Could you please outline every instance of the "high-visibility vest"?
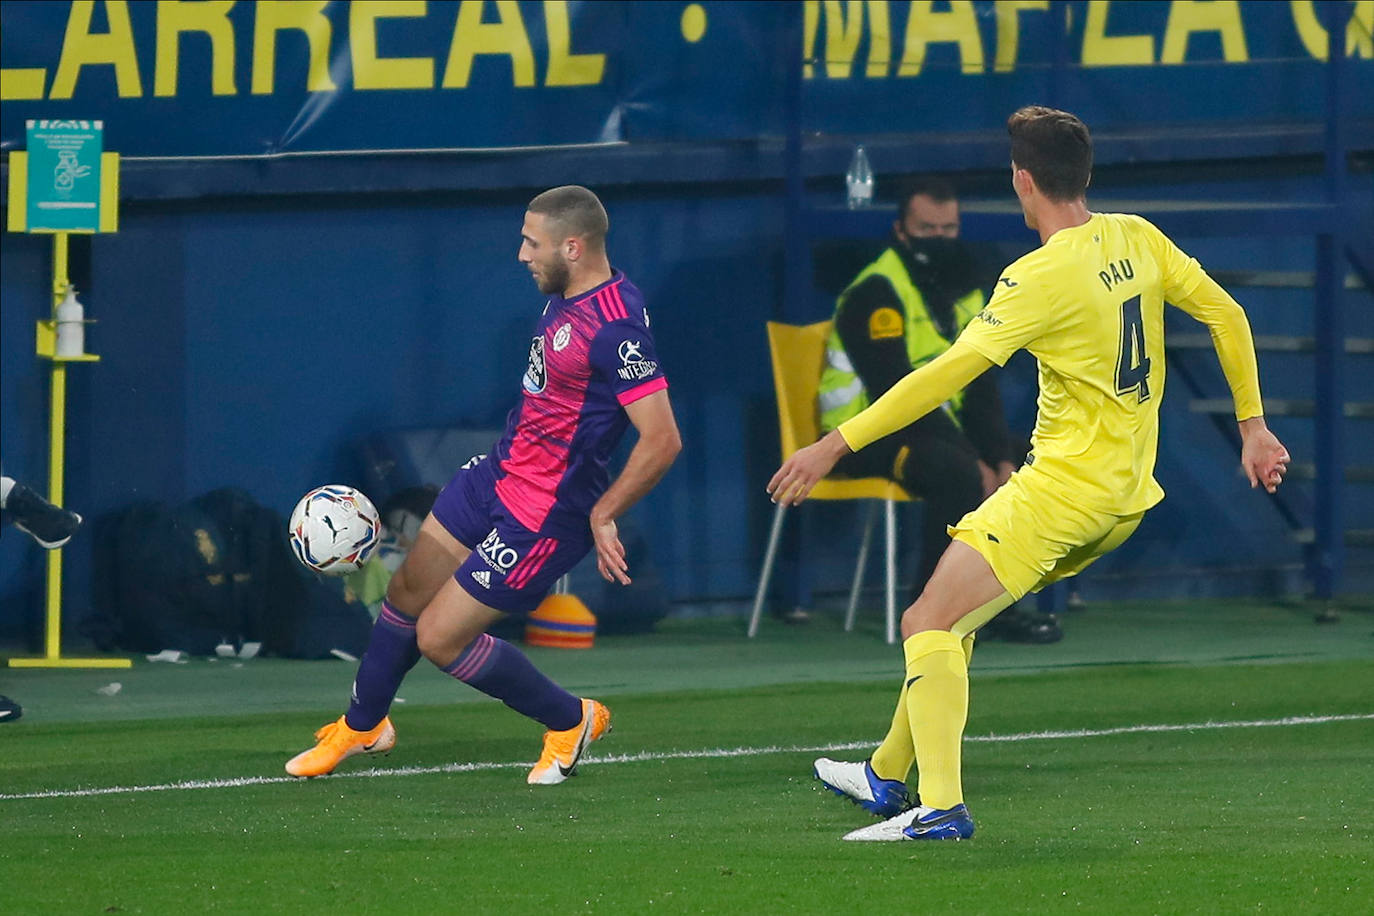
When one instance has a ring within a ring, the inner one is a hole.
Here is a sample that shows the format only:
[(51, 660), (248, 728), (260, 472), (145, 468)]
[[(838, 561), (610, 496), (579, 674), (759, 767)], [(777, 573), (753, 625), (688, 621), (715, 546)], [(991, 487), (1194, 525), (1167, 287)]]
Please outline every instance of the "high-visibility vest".
[[(927, 309), (921, 292), (912, 281), (905, 265), (895, 249), (889, 248), (862, 271), (837, 298), (836, 321), (852, 290), (873, 275), (879, 275), (888, 281), (904, 308), (906, 325), (903, 330), (908, 356), (914, 370), (948, 350), (952, 341), (943, 336)], [(832, 327), (827, 344), (826, 357), (818, 392), (821, 431), (829, 431), (857, 414), (870, 404), (870, 399), (851, 362), (837, 331)], [(954, 315), (957, 328), (961, 330), (985, 305), (981, 291), (975, 288), (954, 302)], [(961, 390), (944, 407), (955, 421), (964, 396)]]

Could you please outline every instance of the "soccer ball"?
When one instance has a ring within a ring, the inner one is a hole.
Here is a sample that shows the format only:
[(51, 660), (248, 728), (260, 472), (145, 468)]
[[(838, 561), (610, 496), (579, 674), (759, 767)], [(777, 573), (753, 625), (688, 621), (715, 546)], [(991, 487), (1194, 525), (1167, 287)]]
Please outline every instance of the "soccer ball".
[(290, 543), (299, 561), (312, 570), (329, 575), (346, 575), (360, 568), (376, 548), (381, 534), (381, 524), (377, 510), (366, 496), (354, 488), (342, 485), (325, 485), (310, 491), (299, 501), (291, 515), (288, 530)]

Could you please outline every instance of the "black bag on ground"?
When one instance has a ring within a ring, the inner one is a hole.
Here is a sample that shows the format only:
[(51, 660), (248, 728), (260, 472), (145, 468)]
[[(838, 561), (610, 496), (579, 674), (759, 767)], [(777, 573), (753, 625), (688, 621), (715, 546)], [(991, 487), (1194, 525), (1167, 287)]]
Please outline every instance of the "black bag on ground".
[(97, 526), (95, 552), (97, 626), (90, 629), (124, 651), (147, 653), (176, 648), (197, 655), (212, 655), (222, 642), (238, 647), (247, 641), (261, 642), (263, 654), (297, 658), (324, 658), (337, 648), (359, 657), (365, 649), (372, 622), (366, 609), (340, 581), (325, 582), (299, 565), (289, 549), (285, 523), (276, 511), (258, 504), (243, 490), (222, 487), (176, 509), (156, 502), (135, 503)]
[(97, 568), (101, 594), (95, 604), (108, 617), (114, 618), (113, 635), (118, 648), (134, 652), (153, 652), (177, 648), (194, 654), (213, 654), (216, 644), (240, 632), (242, 628), (231, 590), (229, 577), (222, 564), (226, 542), (216, 522), (193, 504), (174, 509), (156, 501), (133, 504), (103, 526), (105, 541), (97, 544)]
[(242, 638), (261, 642), (265, 653), (288, 658), (328, 658), (335, 648), (359, 657), (364, 652), (373, 622), (368, 612), (340, 580), (320, 577), (302, 568), (290, 550), (286, 521), (274, 510), (257, 504), (247, 492), (228, 486), (211, 492), (194, 501), (227, 532), (224, 564), (230, 577), (233, 600), (243, 625)]

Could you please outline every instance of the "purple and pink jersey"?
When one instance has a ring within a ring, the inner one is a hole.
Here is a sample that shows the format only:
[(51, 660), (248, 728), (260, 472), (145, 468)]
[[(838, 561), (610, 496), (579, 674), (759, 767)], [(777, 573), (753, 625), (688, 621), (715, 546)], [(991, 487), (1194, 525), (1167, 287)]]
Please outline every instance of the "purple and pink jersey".
[(668, 386), (656, 353), (642, 293), (618, 270), (608, 282), (570, 300), (557, 296), (550, 299), (536, 327), (523, 380), (523, 400), (509, 415), (506, 431), (492, 455), (497, 464), (496, 494), (515, 518), (532, 531), (542, 530), (549, 521), (560, 527), (572, 524), (584, 529), (592, 507), (609, 485), (608, 460), (629, 425), (624, 407)]
[(522, 400), (509, 416), (506, 431), (490, 455), (472, 460), (457, 473), (436, 499), (433, 512), (437, 520), (472, 552), (454, 574), (461, 586), (485, 605), (506, 612), (524, 613), (534, 609), (557, 580), (588, 553), (593, 544), (587, 518), (609, 483), (607, 463), (630, 422), (624, 406), (668, 387), (656, 354), (641, 293), (617, 270), (608, 282), (570, 300), (550, 298), (537, 325), (524, 378)]

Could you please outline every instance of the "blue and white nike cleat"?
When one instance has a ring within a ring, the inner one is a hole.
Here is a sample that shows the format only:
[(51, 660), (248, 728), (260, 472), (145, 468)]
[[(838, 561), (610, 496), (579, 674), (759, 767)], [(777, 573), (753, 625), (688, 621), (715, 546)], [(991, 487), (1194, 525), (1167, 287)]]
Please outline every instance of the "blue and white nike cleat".
[(847, 798), (867, 811), (881, 817), (890, 818), (912, 807), (905, 782), (897, 780), (887, 780), (879, 778), (872, 769), (870, 762), (845, 762), (820, 758), (815, 760), (813, 770), (815, 777), (834, 793)]
[(971, 838), (974, 832), (974, 823), (964, 804), (960, 804), (950, 809), (935, 809), (919, 806), (880, 823), (853, 831), (842, 838), (847, 841), (892, 842), (907, 840), (957, 840)]

